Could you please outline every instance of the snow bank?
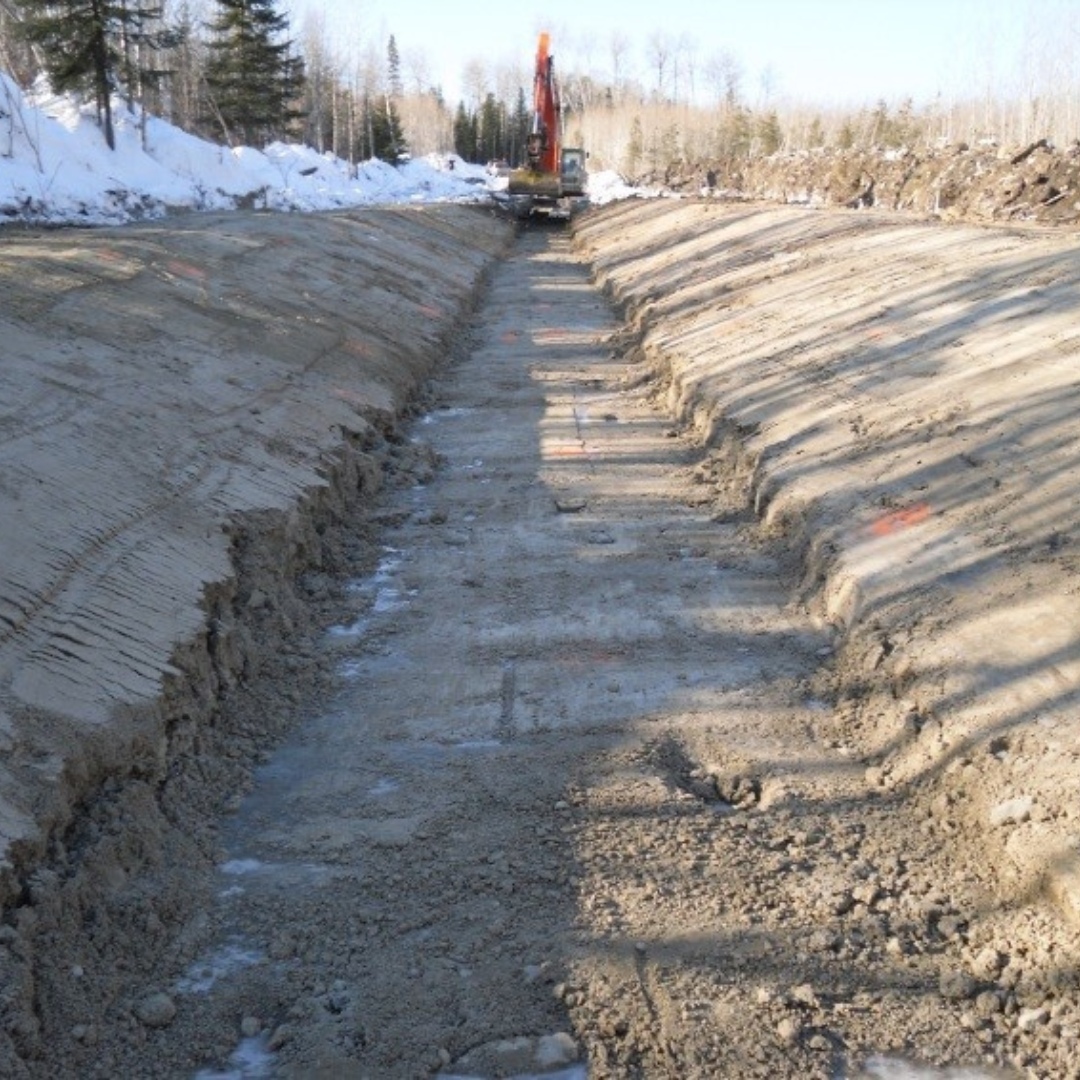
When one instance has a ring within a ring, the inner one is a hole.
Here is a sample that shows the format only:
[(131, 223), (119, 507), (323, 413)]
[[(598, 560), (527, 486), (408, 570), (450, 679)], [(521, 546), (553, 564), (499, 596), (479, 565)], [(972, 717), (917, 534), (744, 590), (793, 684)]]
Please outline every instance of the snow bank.
[[(393, 203), (485, 201), (506, 185), (505, 178), (451, 155), (431, 155), (395, 166), (373, 159), (358, 166), (306, 146), (277, 142), (260, 151), (246, 146), (233, 149), (197, 138), (158, 118), (147, 116), (143, 132), (139, 118), (118, 99), (114, 104), (115, 151), (109, 151), (92, 109), (71, 96), (55, 96), (42, 81), (28, 95), (0, 72), (0, 223), (69, 224), (98, 225), (160, 217), (173, 210), (219, 210), (243, 207), (284, 211), (314, 211)], [(600, 204), (645, 193), (628, 186), (614, 171), (590, 175), (589, 200)]]
[(146, 117), (145, 143), (138, 117), (117, 100), (114, 117), (116, 151), (109, 151), (92, 109), (69, 96), (54, 95), (41, 84), (27, 96), (7, 77), (0, 73), (0, 222), (25, 222), (41, 224), (113, 224), (163, 215), (174, 209), (211, 210), (243, 206), (286, 211), (314, 211), (375, 204), (435, 201), (476, 201), (488, 198), (486, 171), (457, 159), (434, 155), (396, 168), (375, 160), (357, 166), (298, 144), (274, 143), (263, 151), (245, 147), (232, 149), (197, 138), (155, 117)]

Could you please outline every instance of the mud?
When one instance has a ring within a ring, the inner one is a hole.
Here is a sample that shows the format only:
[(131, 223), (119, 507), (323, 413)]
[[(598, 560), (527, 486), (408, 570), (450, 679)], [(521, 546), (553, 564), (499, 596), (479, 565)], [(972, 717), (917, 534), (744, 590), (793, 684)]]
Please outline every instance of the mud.
[[(235, 485), (184, 512), (164, 504), (148, 533), (172, 538), (162, 522), (200, 522), (199, 545), (174, 545), (133, 579), (110, 547), (122, 518), (103, 493), (78, 505), (110, 509), (89, 524), (95, 543), (46, 528), (38, 599), (4, 643), (38, 642), (8, 661), (3, 702), (19, 733), (5, 789), (25, 815), (12, 835), (3, 931), (3, 1071), (14, 1076), (889, 1077), (929, 1065), (977, 1076), (1075, 1077), (1080, 1053), (1074, 873), (1075, 632), (1069, 366), (1075, 254), (1070, 238), (928, 226), (888, 216), (708, 204), (634, 203), (583, 216), (572, 231), (529, 229), (497, 268), (478, 314), (464, 318), (509, 238), (505, 225), (474, 210), (408, 211), (223, 226), (230, 278), (186, 300), (197, 318), (242, 318), (227, 355), (251, 353), (242, 388), (264, 397), (236, 407), (228, 371), (205, 355), (203, 395), (171, 429), (174, 454), (205, 439)], [(140, 355), (160, 355), (189, 316), (158, 320), (167, 291), (130, 288), (185, 248), (219, 236), (185, 229), (150, 246), (139, 229), (105, 236), (100, 276), (118, 242), (151, 254), (114, 294), (102, 283), (87, 289), (58, 354), (105, 333), (89, 316), (123, 301), (148, 317), (124, 326)], [(161, 470), (135, 426), (147, 398), (182, 410), (194, 372), (177, 381), (122, 378), (75, 387), (82, 460), (107, 459), (129, 434), (127, 461)], [(0, 252), (31, 269), (9, 328), (14, 342), (50, 309), (39, 282), (64, 278), (63, 235), (47, 273), (24, 252)], [(102, 626), (104, 669), (142, 672), (109, 681), (116, 699), (65, 689), (96, 664), (63, 645), (86, 623)], [(186, 637), (159, 661), (163, 596)], [(62, 506), (63, 472), (45, 473), (38, 512)], [(268, 386), (249, 374), (267, 354), (293, 374)], [(110, 650), (106, 632), (144, 609), (155, 613)], [(97, 378), (119, 349), (116, 335), (78, 377)], [(87, 583), (61, 542), (100, 557)], [(87, 421), (123, 393), (112, 428)], [(219, 397), (228, 406), (211, 431), (197, 421)], [(29, 346), (9, 383), (32, 386)], [(105, 491), (138, 494), (139, 467)], [(13, 441), (10, 462), (51, 461)], [(48, 657), (59, 677), (27, 677)], [(155, 662), (172, 669), (150, 694)], [(194, 568), (177, 599), (176, 567)]]

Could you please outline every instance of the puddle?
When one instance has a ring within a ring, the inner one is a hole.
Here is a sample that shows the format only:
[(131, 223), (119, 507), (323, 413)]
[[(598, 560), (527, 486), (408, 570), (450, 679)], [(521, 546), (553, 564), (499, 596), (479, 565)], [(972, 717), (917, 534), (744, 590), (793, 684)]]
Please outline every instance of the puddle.
[(211, 1069), (201, 1070), (195, 1074), (193, 1080), (258, 1080), (272, 1076), (273, 1056), (267, 1048), (266, 1039), (263, 1035), (243, 1040), (230, 1058), (228, 1067), (223, 1070)]

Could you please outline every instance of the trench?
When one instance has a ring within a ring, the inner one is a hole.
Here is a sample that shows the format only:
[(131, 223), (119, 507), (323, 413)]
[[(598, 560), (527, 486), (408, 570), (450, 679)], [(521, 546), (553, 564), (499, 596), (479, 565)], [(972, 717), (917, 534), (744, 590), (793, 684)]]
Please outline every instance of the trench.
[(295, 723), (236, 795), (220, 827), (213, 875), (191, 886), (207, 898), (153, 978), (130, 986), (127, 1002), (169, 1001), (168, 1022), (146, 1022), (121, 1001), (106, 1058), (84, 1043), (51, 1075), (218, 1078), (349, 1076), (470, 1078), (682, 1076), (976, 1077), (1004, 1075), (1013, 1046), (963, 982), (961, 916), (982, 901), (981, 882), (905, 815), (909, 808), (867, 785), (864, 763), (832, 735), (834, 632), (805, 593), (805, 548), (756, 519), (728, 445), (709, 444), (665, 410), (665, 394), (561, 230), (529, 229), (499, 267), (456, 362), (426, 393), (424, 411), (396, 433), (398, 473), (365, 514), (353, 572), (320, 584), (322, 631), (268, 678), (247, 710), (285, 707)]

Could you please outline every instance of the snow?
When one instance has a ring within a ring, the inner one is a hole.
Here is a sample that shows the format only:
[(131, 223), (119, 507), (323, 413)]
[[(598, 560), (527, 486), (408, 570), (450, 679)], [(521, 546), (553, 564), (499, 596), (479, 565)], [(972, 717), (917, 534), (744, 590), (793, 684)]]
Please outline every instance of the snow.
[[(432, 155), (393, 166), (375, 159), (356, 165), (306, 146), (277, 142), (261, 150), (248, 147), (230, 148), (197, 138), (158, 118), (146, 116), (145, 139), (138, 117), (118, 99), (114, 103), (115, 152), (109, 150), (91, 107), (68, 95), (56, 96), (42, 82), (26, 93), (0, 72), (0, 224), (105, 225), (162, 217), (171, 212), (246, 209), (310, 212), (371, 205), (456, 201), (481, 202), (494, 198), (507, 182), (481, 166), (468, 164), (455, 155)], [(613, 172), (590, 176), (591, 201), (604, 202), (639, 194)]]

